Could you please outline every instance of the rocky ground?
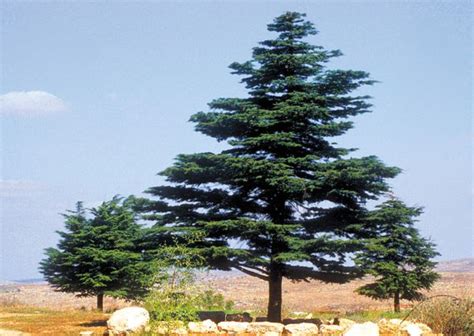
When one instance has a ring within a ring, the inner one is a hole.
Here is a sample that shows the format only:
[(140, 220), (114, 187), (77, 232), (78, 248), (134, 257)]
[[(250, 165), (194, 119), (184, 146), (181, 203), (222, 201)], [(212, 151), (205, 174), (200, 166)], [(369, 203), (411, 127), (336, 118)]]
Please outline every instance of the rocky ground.
[[(380, 309), (391, 310), (392, 301), (377, 301), (354, 293), (355, 289), (370, 281), (370, 279), (363, 279), (344, 284), (328, 284), (317, 281), (293, 283), (289, 281), (285, 281), (283, 286), (285, 311), (346, 311), (375, 310)], [(211, 286), (224, 294), (226, 298), (233, 300), (238, 308), (257, 310), (265, 307), (267, 295), (267, 284), (260, 280), (246, 276), (240, 276), (231, 278), (218, 278), (210, 280)], [(431, 296), (444, 294), (459, 297), (474, 296), (474, 272), (451, 272), (449, 273), (441, 273), (441, 278), (427, 295)], [(407, 302), (402, 302), (402, 308), (411, 305)]]
[[(105, 323), (110, 315), (95, 312), (95, 298), (79, 298), (71, 294), (56, 292), (45, 283), (35, 284), (9, 283), (0, 284), (0, 335), (18, 335), (11, 330), (19, 330), (35, 335), (75, 335), (84, 330), (90, 330), (101, 334), (105, 328)], [(316, 316), (332, 315), (347, 316), (354, 312), (353, 317), (361, 312), (363, 316), (367, 312), (388, 311), (392, 309), (390, 301), (377, 301), (355, 294), (354, 290), (371, 280), (367, 278), (341, 285), (321, 283), (317, 281), (293, 283), (288, 281), (284, 281), (284, 315), (288, 316), (297, 312), (312, 313)], [(210, 287), (224, 295), (227, 300), (234, 300), (236, 309), (251, 311), (256, 315), (264, 315), (267, 296), (267, 284), (257, 279), (235, 273), (213, 273), (205, 275), (200, 281), (206, 289)], [(461, 298), (466, 297), (474, 297), (474, 259), (465, 259), (439, 265), (441, 278), (427, 296), (450, 295)], [(123, 301), (105, 298), (105, 309), (110, 312), (132, 304)], [(409, 308), (411, 303), (403, 302), (401, 308)], [(365, 318), (361, 320), (377, 321), (373, 318)]]
[[(316, 311), (351, 311), (385, 309), (383, 310), (391, 310), (391, 301), (377, 301), (355, 294), (353, 290), (370, 280), (364, 279), (341, 285), (337, 284), (327, 284), (316, 281), (293, 283), (284, 281), (284, 308), (286, 312), (303, 311), (309, 312)], [(0, 306), (25, 305), (36, 307), (49, 308), (57, 310), (81, 309), (86, 310), (93, 309), (95, 305), (95, 298), (79, 298), (74, 295), (56, 292), (46, 284), (36, 284), (22, 285), (10, 284), (0, 286)], [(235, 302), (236, 308), (255, 311), (263, 310), (266, 304), (267, 292), (267, 286), (265, 282), (251, 277), (232, 274), (228, 276), (210, 276), (204, 281), (217, 291), (223, 293), (226, 298)], [(443, 294), (452, 295), (458, 297), (474, 296), (474, 272), (447, 272), (442, 274), (442, 278), (427, 295), (431, 296)], [(109, 312), (129, 304), (127, 302), (106, 298), (104, 305)], [(409, 303), (404, 302), (402, 306), (408, 307)]]

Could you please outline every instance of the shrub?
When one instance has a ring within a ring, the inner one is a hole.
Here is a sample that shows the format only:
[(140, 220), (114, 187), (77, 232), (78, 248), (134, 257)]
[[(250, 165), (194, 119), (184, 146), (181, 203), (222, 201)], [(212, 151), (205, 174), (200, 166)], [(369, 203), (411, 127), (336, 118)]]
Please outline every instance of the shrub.
[(195, 273), (192, 268), (192, 263), (187, 258), (187, 251), (180, 247), (174, 247), (171, 254), (185, 256), (179, 260), (168, 259), (175, 264), (173, 265), (168, 264), (157, 273), (157, 279), (155, 287), (150, 292), (145, 299), (144, 306), (150, 312), (151, 321), (180, 321), (187, 322), (197, 320), (197, 314), (198, 308), (196, 303)]
[(223, 295), (212, 290), (208, 289), (198, 293), (196, 298), (197, 304), (200, 310), (221, 310), (228, 311), (232, 310), (234, 306), (234, 302), (229, 300), (225, 300)]
[[(208, 288), (204, 289), (196, 284), (196, 270), (203, 270), (204, 261), (200, 256), (195, 254), (183, 245), (176, 242), (174, 245), (165, 246), (160, 248), (157, 252), (155, 257), (160, 263), (156, 276), (156, 284), (146, 297), (144, 303), (145, 308), (150, 312), (151, 324), (152, 329), (161, 330), (172, 329), (180, 327), (182, 323), (198, 320), (198, 312), (202, 310), (230, 310), (233, 306), (233, 302), (225, 300), (222, 294), (216, 293)], [(200, 238), (192, 235), (185, 238), (190, 242)]]
[(411, 317), (430, 326), (435, 333), (442, 333), (446, 336), (470, 336), (474, 335), (474, 302), (473, 298), (469, 298), (458, 299), (447, 297), (439, 297), (422, 303), (415, 308)]
[(152, 321), (177, 321), (188, 322), (198, 320), (198, 311), (209, 310), (232, 310), (234, 302), (225, 300), (223, 295), (214, 291), (209, 289), (203, 290), (195, 284), (195, 277), (193, 271), (186, 269), (174, 269), (166, 280), (160, 283), (158, 287), (151, 291), (145, 300), (145, 307), (150, 313)]

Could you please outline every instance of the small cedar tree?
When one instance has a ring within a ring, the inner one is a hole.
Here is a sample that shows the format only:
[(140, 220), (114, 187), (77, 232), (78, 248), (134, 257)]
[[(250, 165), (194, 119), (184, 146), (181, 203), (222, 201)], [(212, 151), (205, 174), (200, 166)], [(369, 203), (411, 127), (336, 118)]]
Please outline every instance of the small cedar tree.
[(97, 296), (97, 309), (103, 310), (103, 296), (109, 296), (128, 299), (137, 299), (145, 295), (153, 281), (154, 269), (153, 262), (148, 259), (141, 249), (142, 234), (141, 227), (136, 220), (136, 216), (133, 210), (133, 196), (122, 201), (118, 196), (105, 203), (86, 212), (81, 202), (77, 203), (75, 211), (69, 211), (64, 215), (66, 231), (57, 231), (61, 238), (56, 248), (46, 248), (46, 258), (41, 261), (40, 270), (48, 282), (59, 291), (75, 293), (79, 296)]
[(422, 289), (428, 290), (440, 276), (433, 270), (436, 264), (432, 259), (438, 255), (432, 242), (422, 237), (414, 226), (415, 220), (422, 213), (422, 209), (417, 207), (408, 207), (400, 200), (392, 199), (380, 205), (373, 211), (369, 212), (366, 219), (368, 227), (372, 228), (374, 237), (367, 239), (362, 251), (358, 253), (355, 259), (357, 265), (376, 278), (374, 282), (363, 286), (355, 290), (360, 294), (377, 299), (394, 299), (394, 311), (400, 312), (400, 299), (413, 300), (423, 299)]

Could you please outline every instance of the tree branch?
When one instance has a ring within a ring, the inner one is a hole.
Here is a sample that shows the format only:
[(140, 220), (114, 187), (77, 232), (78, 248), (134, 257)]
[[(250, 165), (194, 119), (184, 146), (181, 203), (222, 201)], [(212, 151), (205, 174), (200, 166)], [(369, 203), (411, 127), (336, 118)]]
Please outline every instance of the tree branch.
[(232, 267), (248, 275), (256, 277), (262, 280), (267, 281), (269, 280), (269, 277), (252, 271), (245, 268), (241, 265), (235, 264), (233, 264)]

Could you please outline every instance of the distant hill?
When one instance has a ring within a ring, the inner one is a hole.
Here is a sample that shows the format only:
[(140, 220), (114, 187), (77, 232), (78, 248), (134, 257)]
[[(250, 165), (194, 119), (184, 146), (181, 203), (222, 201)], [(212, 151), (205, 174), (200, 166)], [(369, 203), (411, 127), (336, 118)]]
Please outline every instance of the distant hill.
[[(439, 272), (466, 273), (474, 273), (474, 258), (465, 258), (463, 259), (452, 260), (446, 261), (439, 261), (436, 270)], [(199, 274), (198, 278), (207, 279), (231, 278), (240, 276), (244, 275), (238, 271), (234, 270), (229, 272), (219, 271), (213, 271), (206, 273)], [(0, 279), (0, 286), (24, 285), (27, 284), (46, 284), (45, 280), (41, 278), (33, 278), (35, 279), (7, 280)]]
[(442, 261), (438, 262), (436, 269), (439, 272), (474, 272), (474, 258), (464, 258), (466, 259), (461, 259), (446, 261)]
[(30, 278), (32, 279), (28, 279), (14, 280), (15, 283), (20, 284), (39, 284), (46, 283), (46, 281), (42, 278)]
[(33, 278), (31, 279), (9, 280), (6, 280), (0, 279), (0, 286), (23, 285), (32, 284), (45, 284), (46, 282), (44, 279), (40, 278)]

